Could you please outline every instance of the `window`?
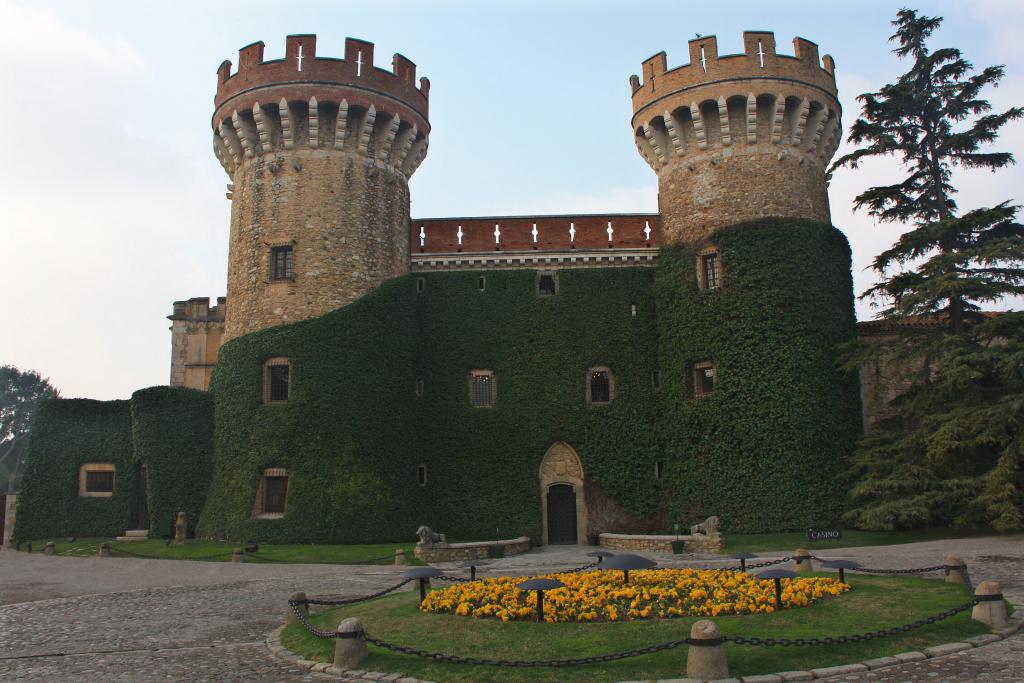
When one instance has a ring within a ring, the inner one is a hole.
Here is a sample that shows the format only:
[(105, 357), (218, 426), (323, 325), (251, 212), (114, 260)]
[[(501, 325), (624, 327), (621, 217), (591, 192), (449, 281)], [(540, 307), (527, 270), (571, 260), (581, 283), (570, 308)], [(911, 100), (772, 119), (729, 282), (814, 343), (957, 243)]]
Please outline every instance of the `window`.
[(496, 383), (493, 371), (487, 370), (474, 370), (470, 372), (469, 382), (470, 402), (472, 406), (477, 408), (494, 407), (496, 396)]
[(426, 486), (427, 480), (427, 467), (425, 464), (417, 466), (417, 481), (419, 486)]
[(651, 371), (651, 383), (653, 390), (660, 390), (660, 370), (656, 369)]
[(112, 497), (115, 481), (115, 466), (110, 463), (88, 463), (80, 467), (79, 475), (78, 494), (82, 497)]
[(698, 282), (700, 289), (708, 291), (716, 290), (721, 287), (721, 279), (719, 255), (716, 250), (712, 249), (703, 251), (698, 254)]
[(664, 461), (657, 461), (655, 464), (655, 477), (659, 480), (663, 478), (664, 474)]
[(278, 357), (267, 360), (264, 365), (263, 392), (263, 399), (265, 403), (284, 402), (290, 400), (290, 361), (284, 357)]
[(638, 312), (638, 309), (637, 304), (633, 303), (630, 305), (630, 309), (631, 317), (636, 317)]
[(416, 281), (416, 285), (417, 293), (422, 293), (425, 289), (425, 279), (422, 277), (417, 277)]
[(711, 393), (715, 390), (716, 378), (716, 369), (714, 363), (710, 361), (705, 361), (694, 366), (694, 396), (699, 397), (707, 395)]
[(610, 370), (605, 367), (597, 367), (588, 369), (587, 392), (587, 399), (589, 404), (605, 404), (610, 403), (614, 395), (613, 378)]
[(481, 275), (478, 278), (478, 291), (485, 291), (486, 284), (486, 280), (485, 276)]
[(282, 468), (267, 468), (263, 472), (257, 491), (256, 499), (253, 510), (253, 517), (274, 518), (280, 518), (286, 513), (288, 488), (288, 475), (286, 470)]
[(421, 378), (417, 378), (415, 385), (415, 396), (422, 397), (424, 393), (424, 380)]
[(536, 294), (539, 296), (549, 296), (557, 294), (558, 286), (558, 282), (557, 273), (553, 271), (542, 271), (538, 273), (536, 283)]
[(272, 275), (272, 280), (290, 280), (294, 279), (294, 263), (293, 250), (292, 246), (279, 246), (271, 248)]

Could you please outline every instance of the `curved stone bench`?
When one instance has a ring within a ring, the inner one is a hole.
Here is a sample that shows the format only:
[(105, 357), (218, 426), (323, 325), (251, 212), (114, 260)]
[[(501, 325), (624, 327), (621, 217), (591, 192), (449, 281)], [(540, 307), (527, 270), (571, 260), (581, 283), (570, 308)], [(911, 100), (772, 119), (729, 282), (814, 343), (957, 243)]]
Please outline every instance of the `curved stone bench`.
[(633, 534), (601, 533), (599, 537), (601, 547), (617, 550), (632, 551), (648, 551), (673, 553), (672, 541), (684, 541), (684, 551), (698, 553), (720, 553), (725, 544), (722, 534), (700, 535), (653, 535)]
[(490, 550), (492, 546), (502, 546), (504, 556), (518, 555), (527, 552), (530, 546), (530, 537), (522, 536), (514, 539), (438, 545), (427, 545), (417, 544), (414, 551), (415, 556), (423, 562), (430, 563), (458, 561), (487, 558), (491, 556)]

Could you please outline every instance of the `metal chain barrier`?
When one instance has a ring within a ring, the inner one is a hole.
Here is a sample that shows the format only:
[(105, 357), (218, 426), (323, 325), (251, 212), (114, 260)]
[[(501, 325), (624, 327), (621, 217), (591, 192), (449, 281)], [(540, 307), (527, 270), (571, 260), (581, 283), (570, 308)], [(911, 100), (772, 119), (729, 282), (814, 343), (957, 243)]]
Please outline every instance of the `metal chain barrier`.
[(886, 637), (909, 631), (938, 622), (970, 609), (979, 601), (973, 600), (945, 611), (939, 614), (902, 625), (865, 633), (846, 636), (841, 636), (818, 638), (799, 638), (793, 639), (783, 638), (777, 639), (740, 636), (723, 636), (724, 640), (739, 645), (770, 646), (814, 646), (839, 644), (869, 640)]
[(233, 554), (233, 550), (200, 556), (195, 556), (171, 558), (164, 556), (139, 554), (111, 545), (109, 548), (110, 552), (143, 559), (173, 559), (196, 560), (207, 560), (225, 557), (229, 557)]
[(332, 561), (318, 560), (306, 562), (299, 560), (292, 560), (261, 556), (247, 552), (245, 555), (246, 561), (250, 561), (270, 563), (293, 564), (324, 564), (347, 565), (374, 564), (372, 563), (387, 561), (394, 561), (395, 554), (384, 556), (351, 561)]
[(577, 573), (585, 571), (593, 568), (598, 567), (599, 563), (595, 561), (588, 564), (577, 567), (556, 572), (551, 572), (554, 574), (558, 574)]
[(293, 612), (296, 605), (340, 606), (359, 603), (380, 597), (390, 593), (403, 586), (414, 579), (406, 579), (390, 587), (369, 595), (352, 598), (332, 600), (314, 599), (310, 599), (295, 601), (289, 599), (289, 605), (293, 606)]
[[(766, 567), (783, 563), (790, 561), (794, 558), (789, 556), (757, 563), (746, 563), (746, 570)], [(722, 571), (743, 571), (743, 567), (739, 564), (734, 566), (721, 568)]]

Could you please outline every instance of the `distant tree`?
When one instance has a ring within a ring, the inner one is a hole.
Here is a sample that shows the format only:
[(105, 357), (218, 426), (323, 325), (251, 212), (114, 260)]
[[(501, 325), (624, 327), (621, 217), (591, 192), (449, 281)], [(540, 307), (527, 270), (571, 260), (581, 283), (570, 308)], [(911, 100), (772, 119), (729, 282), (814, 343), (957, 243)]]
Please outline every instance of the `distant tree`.
[(22, 371), (12, 366), (0, 366), (0, 465), (3, 469), (0, 476), (6, 476), (6, 492), (14, 492), (26, 449), (32, 421), (38, 401), (44, 398), (59, 397), (59, 391), (52, 386), (47, 378), (34, 371)]
[(1024, 117), (1024, 108), (1015, 107), (997, 115), (980, 95), (984, 87), (997, 85), (1005, 73), (1001, 65), (977, 71), (954, 47), (930, 51), (926, 43), (943, 20), (902, 8), (894, 21), (897, 56), (914, 60), (910, 70), (877, 92), (861, 94), (862, 116), (853, 125), (848, 140), (860, 147), (835, 161), (830, 173), (843, 166), (854, 168), (866, 157), (897, 156), (908, 174), (900, 183), (869, 188), (855, 199), (855, 208), (866, 208), (878, 221), (914, 225), (873, 262), (881, 281), (862, 295), (882, 306), (881, 317), (901, 322), (922, 315), (939, 325), (906, 325), (888, 349), (880, 350), (877, 342), (855, 345), (848, 359), (851, 368), (884, 354), (886, 366), (910, 387), (893, 402), (900, 413), (863, 439), (853, 457), (852, 508), (846, 520), (861, 527), (886, 529), (945, 524), (987, 523), (1003, 530), (1024, 528), (1022, 463), (1024, 414), (1024, 313), (1010, 313), (994, 318), (983, 316), (980, 304), (999, 302), (1008, 296), (1024, 294), (1024, 228), (1014, 220), (1019, 208), (1008, 202), (959, 214), (951, 181), (953, 167), (996, 171), (1015, 162), (1012, 154), (987, 149), (1006, 123)]

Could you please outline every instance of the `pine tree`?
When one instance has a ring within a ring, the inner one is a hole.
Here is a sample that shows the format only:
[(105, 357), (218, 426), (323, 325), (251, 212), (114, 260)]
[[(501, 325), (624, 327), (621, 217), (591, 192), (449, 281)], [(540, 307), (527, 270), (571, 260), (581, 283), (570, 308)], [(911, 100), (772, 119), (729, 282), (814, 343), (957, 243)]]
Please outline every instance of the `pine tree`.
[(59, 391), (52, 386), (47, 378), (34, 371), (21, 371), (13, 366), (0, 366), (0, 465), (3, 469), (2, 474), (6, 484), (2, 488), (12, 493), (15, 489), (28, 440), (32, 421), (38, 401), (45, 398), (59, 397)]
[(886, 370), (908, 387), (892, 404), (899, 413), (863, 439), (853, 457), (850, 523), (865, 528), (888, 529), (953, 524), (990, 524), (999, 530), (1023, 529), (1024, 461), (1024, 313), (983, 316), (981, 305), (1024, 293), (1024, 227), (1014, 221), (1019, 208), (1008, 201), (960, 214), (951, 180), (953, 167), (994, 171), (1015, 163), (1012, 154), (987, 149), (1006, 123), (1024, 117), (1024, 108), (1015, 107), (996, 115), (980, 93), (1003, 79), (1003, 66), (992, 66), (977, 72), (955, 47), (930, 51), (926, 43), (943, 20), (902, 8), (893, 22), (897, 56), (914, 60), (909, 71), (877, 92), (860, 95), (862, 115), (852, 127), (848, 141), (861, 147), (835, 161), (830, 173), (843, 166), (855, 168), (864, 157), (897, 156), (908, 174), (903, 181), (892, 185), (870, 187), (854, 201), (881, 222), (914, 226), (873, 261), (881, 281), (862, 295), (882, 304), (881, 318), (907, 322), (923, 317), (940, 325), (904, 325), (896, 340), (880, 349), (878, 341), (856, 345), (850, 352), (848, 367), (859, 367), (867, 358), (884, 358)]

